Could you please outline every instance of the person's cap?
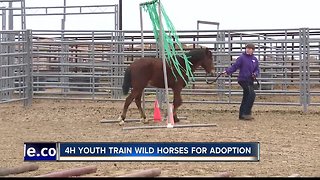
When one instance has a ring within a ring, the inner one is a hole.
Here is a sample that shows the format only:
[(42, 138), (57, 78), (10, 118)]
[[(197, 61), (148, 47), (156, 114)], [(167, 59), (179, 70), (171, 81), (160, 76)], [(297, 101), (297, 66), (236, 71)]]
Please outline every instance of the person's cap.
[(246, 45), (246, 48), (250, 48), (254, 50), (255, 49), (255, 45), (251, 43), (250, 43)]

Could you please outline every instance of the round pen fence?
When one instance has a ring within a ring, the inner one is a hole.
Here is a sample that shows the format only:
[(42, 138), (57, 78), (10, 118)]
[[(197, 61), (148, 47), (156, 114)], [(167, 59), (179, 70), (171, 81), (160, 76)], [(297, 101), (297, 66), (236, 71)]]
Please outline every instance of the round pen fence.
[[(97, 100), (123, 100), (122, 89), (123, 74), (126, 67), (137, 58), (141, 56), (141, 37), (138, 31), (64, 31), (64, 39), (61, 39), (61, 31), (33, 31), (33, 45), (32, 49), (33, 61), (33, 90), (34, 98), (92, 99)], [(319, 93), (319, 57), (320, 53), (319, 42), (320, 29), (279, 29), (277, 30), (229, 30), (207, 31), (178, 31), (179, 36), (186, 51), (198, 47), (209, 47), (213, 52), (216, 75), (232, 64), (235, 60), (244, 50), (244, 45), (249, 42), (253, 42), (257, 47), (255, 53), (260, 61), (261, 74), (258, 78), (260, 84), (257, 93), (258, 98), (256, 104), (294, 105), (306, 107), (310, 105), (319, 105), (317, 97)], [(237, 72), (230, 77), (220, 77), (214, 84), (207, 84), (206, 81), (212, 81), (215, 77), (206, 78), (204, 69), (198, 69), (195, 74), (195, 82), (191, 82), (182, 92), (185, 98), (184, 103), (240, 103), (241, 91), (237, 85)], [(146, 31), (144, 37), (144, 56), (158, 56), (159, 52), (151, 31)], [(145, 90), (146, 101), (154, 101), (156, 89), (150, 87)]]
[[(32, 98), (53, 99), (81, 99), (122, 101), (126, 98), (122, 95), (122, 83), (125, 68), (137, 58), (152, 56), (160, 57), (159, 50), (152, 31), (143, 31), (143, 40), (140, 31), (119, 30), (119, 22), (118, 5), (67, 6), (65, 0), (64, 6), (48, 7), (26, 7), (24, 0), (6, 1), (1, 3), (8, 3), (8, 7), (0, 7), (2, 19), (1, 43), (0, 72), (0, 103), (21, 100), (30, 105)], [(220, 103), (236, 104), (240, 103), (242, 91), (237, 84), (237, 72), (230, 77), (221, 77), (215, 82), (211, 84), (218, 74), (231, 65), (244, 50), (245, 43), (251, 42), (257, 46), (255, 53), (260, 62), (261, 72), (258, 78), (259, 82), (256, 104), (265, 105), (283, 105), (302, 106), (305, 112), (308, 106), (320, 104), (319, 92), (320, 68), (320, 29), (301, 28), (297, 29), (257, 29), (223, 30), (199, 30), (199, 24), (196, 30), (180, 30), (176, 32), (186, 52), (194, 48), (207, 47), (213, 52), (214, 65), (216, 73), (214, 77), (206, 77), (204, 69), (198, 69), (195, 74), (195, 82), (191, 82), (182, 91), (185, 103)], [(84, 15), (101, 14), (111, 15), (113, 30), (106, 31), (98, 30), (66, 30), (66, 17), (70, 15)], [(22, 29), (27, 28), (28, 17), (47, 16), (56, 16), (61, 14), (61, 30), (17, 30), (4, 30), (13, 28), (14, 23), (18, 19)], [(146, 102), (154, 102), (155, 97), (159, 99), (160, 106), (165, 99), (157, 95), (163, 90), (147, 87), (144, 98)], [(214, 23), (199, 21), (197, 23), (207, 23), (219, 26), (220, 23)], [(71, 14), (67, 9), (74, 9)], [(95, 12), (89, 9), (100, 9)], [(61, 10), (53, 13), (55, 9)], [(173, 95), (169, 88), (170, 96)]]
[[(137, 58), (141, 56), (141, 37), (138, 31), (62, 31), (65, 37), (61, 38), (61, 31), (44, 31), (34, 30), (30, 36), (32, 36), (32, 42), (23, 41), (28, 31), (16, 31), (14, 41), (5, 38), (9, 33), (2, 30), (2, 53), (1, 67), (2, 71), (1, 82), (2, 102), (11, 101), (7, 88), (11, 89), (13, 85), (7, 82), (12, 81), (12, 72), (18, 72), (19, 66), (13, 66), (9, 63), (17, 63), (14, 58), (29, 64), (32, 68), (33, 98), (91, 99), (98, 100), (123, 100), (122, 87), (123, 74), (126, 67)], [(320, 72), (319, 67), (320, 45), (319, 40), (320, 30), (316, 29), (303, 29), (253, 30), (180, 31), (178, 34), (186, 51), (198, 47), (209, 47), (213, 52), (216, 75), (232, 64), (235, 60), (244, 50), (244, 45), (249, 42), (253, 42), (257, 47), (255, 53), (260, 61), (261, 74), (258, 78), (260, 84), (257, 94), (258, 98), (255, 104), (302, 105), (305, 111), (308, 105), (319, 105), (319, 78)], [(191, 82), (182, 92), (185, 98), (185, 103), (240, 103), (241, 91), (237, 86), (237, 72), (231, 77), (220, 77), (214, 84), (207, 84), (206, 81), (212, 81), (215, 77), (206, 78), (204, 70), (198, 69), (195, 74), (195, 82)], [(159, 52), (151, 31), (146, 31), (144, 37), (144, 56), (158, 56)], [(154, 101), (155, 88), (150, 87), (145, 90), (146, 101)], [(27, 83), (26, 78), (14, 80), (16, 82)], [(28, 61), (27, 54), (32, 55), (32, 62)], [(19, 89), (12, 89), (11, 91), (19, 94)], [(5, 50), (20, 53), (15, 55)]]

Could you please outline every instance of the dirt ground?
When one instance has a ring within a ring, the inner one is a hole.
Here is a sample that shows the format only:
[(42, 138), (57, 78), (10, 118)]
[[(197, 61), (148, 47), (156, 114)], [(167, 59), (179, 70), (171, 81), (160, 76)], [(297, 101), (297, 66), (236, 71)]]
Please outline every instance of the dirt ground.
[[(67, 101), (61, 100), (34, 100), (32, 107), (24, 108), (21, 103), (0, 104), (0, 133), (1, 137), (0, 152), (0, 161), (1, 167), (13, 167), (23, 164), (23, 142), (40, 141), (113, 142), (131, 141), (136, 142), (152, 142), (156, 141), (171, 142), (260, 142), (260, 162), (124, 162), (36, 162), (40, 168), (36, 171), (11, 176), (35, 176), (55, 171), (88, 165), (97, 165), (98, 169), (96, 173), (86, 176), (119, 176), (137, 170), (152, 168), (162, 168), (161, 177), (194, 176), (212, 176), (220, 172), (230, 172), (233, 177), (252, 176), (258, 177), (267, 176), (288, 176), (292, 174), (298, 174), (302, 176), (320, 176), (320, 151), (320, 112), (319, 107), (310, 107), (307, 114), (302, 114), (302, 107), (266, 106), (254, 106), (254, 112), (255, 120), (250, 122), (238, 120), (238, 105), (192, 104), (183, 104), (180, 109), (179, 116), (185, 116), (188, 120), (181, 120), (180, 124), (203, 123), (216, 123), (217, 127), (167, 129), (150, 129), (125, 131), (117, 124), (103, 124), (99, 121), (104, 118), (115, 119), (121, 114), (122, 102)], [(127, 118), (138, 118), (138, 112), (135, 105), (131, 104)], [(151, 116), (153, 112), (153, 104), (147, 103), (147, 115)], [(125, 123), (125, 126), (139, 126), (141, 123)]]

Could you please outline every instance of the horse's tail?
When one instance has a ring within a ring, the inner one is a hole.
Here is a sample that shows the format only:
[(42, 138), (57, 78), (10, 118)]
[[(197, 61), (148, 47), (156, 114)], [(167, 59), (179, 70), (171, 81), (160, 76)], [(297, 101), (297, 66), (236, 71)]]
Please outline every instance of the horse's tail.
[(122, 86), (123, 94), (126, 95), (128, 94), (130, 88), (132, 87), (131, 82), (131, 71), (129, 66), (125, 71), (123, 84)]

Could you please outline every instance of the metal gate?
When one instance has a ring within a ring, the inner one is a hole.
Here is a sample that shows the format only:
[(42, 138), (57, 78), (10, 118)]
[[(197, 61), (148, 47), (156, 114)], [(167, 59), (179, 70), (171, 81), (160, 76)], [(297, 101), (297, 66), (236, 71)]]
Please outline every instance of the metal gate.
[(3, 103), (15, 101), (23, 101), (25, 105), (30, 105), (32, 101), (32, 41), (31, 30), (27, 30), (25, 31), (0, 31), (0, 103)]

